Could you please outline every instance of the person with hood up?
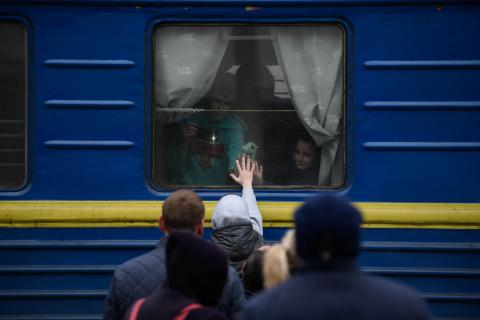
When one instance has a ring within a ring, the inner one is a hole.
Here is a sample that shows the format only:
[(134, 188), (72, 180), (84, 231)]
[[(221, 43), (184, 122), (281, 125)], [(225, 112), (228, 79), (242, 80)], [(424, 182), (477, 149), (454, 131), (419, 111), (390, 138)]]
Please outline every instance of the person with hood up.
[(264, 244), (263, 234), (262, 217), (257, 206), (256, 199), (253, 189), (253, 179), (254, 175), (258, 175), (262, 169), (252, 160), (244, 155), (240, 160), (236, 160), (238, 175), (230, 174), (230, 177), (237, 183), (242, 186), (242, 196), (232, 195), (227, 195), (221, 198), (214, 210), (212, 218), (212, 241), (219, 246), (224, 249), (227, 254), (230, 264), (233, 267), (240, 273), (244, 262), (253, 252)]
[(197, 319), (210, 320), (224, 320), (228, 319), (222, 313), (214, 308), (218, 303), (227, 280), (228, 268), (228, 260), (223, 251), (217, 247), (190, 232), (176, 231), (169, 236), (166, 246), (166, 266), (167, 276), (166, 281), (151, 294), (145, 298), (137, 300), (130, 309), (125, 319), (132, 320), (168, 320), (172, 319), (193, 320)]

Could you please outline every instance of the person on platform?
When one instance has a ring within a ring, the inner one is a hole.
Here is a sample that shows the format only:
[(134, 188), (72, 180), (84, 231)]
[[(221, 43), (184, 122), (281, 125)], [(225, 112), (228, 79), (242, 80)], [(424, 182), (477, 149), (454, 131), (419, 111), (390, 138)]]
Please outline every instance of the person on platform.
[[(159, 241), (155, 249), (145, 254), (130, 260), (122, 264), (115, 270), (105, 302), (103, 320), (122, 320), (133, 302), (150, 294), (165, 282), (166, 277), (165, 254), (166, 244), (170, 234), (174, 231), (182, 230), (190, 232), (200, 238), (203, 234), (205, 208), (203, 202), (195, 192), (188, 190), (178, 190), (170, 195), (162, 205), (162, 214), (159, 219), (160, 230), (166, 234)], [(217, 308), (230, 318), (241, 309), (245, 301), (243, 286), (234, 268), (229, 268), (228, 280)]]
[(248, 130), (245, 122), (234, 112), (229, 111), (234, 107), (237, 96), (234, 75), (227, 73), (223, 73), (217, 77), (209, 94), (210, 105), (208, 110), (195, 113), (180, 122), (174, 138), (171, 162), (180, 179), (179, 183), (186, 185), (214, 185), (223, 186), (230, 183), (229, 175), (235, 168), (235, 162), (241, 152), (241, 148), (245, 143), (244, 133)]
[(303, 263), (290, 278), (281, 284), (249, 300), (237, 317), (238, 320), (273, 319), (328, 319), (342, 320), (359, 319), (378, 320), (382, 319), (397, 320), (417, 320), (430, 319), (430, 313), (425, 303), (414, 290), (388, 280), (363, 273), (357, 266), (357, 257), (359, 252), (361, 213), (345, 199), (334, 195), (322, 194), (313, 197), (306, 201), (295, 213), (296, 234), (296, 250)]
[(293, 162), (286, 176), (286, 184), (291, 185), (318, 185), (320, 158), (318, 149), (314, 141), (307, 132), (297, 137), (293, 154)]

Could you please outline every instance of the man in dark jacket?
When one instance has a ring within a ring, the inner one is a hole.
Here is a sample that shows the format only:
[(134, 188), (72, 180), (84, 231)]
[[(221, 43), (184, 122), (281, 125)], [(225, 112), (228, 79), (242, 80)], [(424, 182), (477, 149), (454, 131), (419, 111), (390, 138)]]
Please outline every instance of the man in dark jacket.
[(347, 201), (331, 195), (320, 195), (310, 199), (298, 209), (295, 215), (296, 229), (296, 247), (298, 255), (303, 261), (303, 266), (288, 280), (276, 287), (263, 293), (249, 301), (237, 318), (241, 320), (270, 319), (330, 319), (341, 320), (345, 319), (370, 320), (382, 319), (399, 320), (431, 319), (425, 304), (415, 291), (387, 280), (367, 275), (357, 269), (356, 260), (359, 250), (359, 242), (361, 218), (361, 213)]
[[(224, 252), (216, 246), (196, 236), (190, 232), (175, 231), (168, 238), (166, 249), (166, 268), (167, 278), (163, 285), (159, 287), (150, 295), (135, 302), (130, 309), (128, 316), (128, 320), (142, 320), (179, 319), (192, 320), (196, 319), (207, 320), (227, 320), (226, 316), (214, 308), (219, 303), (228, 274), (228, 261)], [(192, 268), (193, 264), (197, 267)]]
[[(180, 190), (171, 194), (163, 204), (162, 215), (159, 219), (159, 227), (167, 236), (161, 238), (154, 250), (126, 262), (118, 267), (113, 276), (105, 303), (103, 320), (123, 320), (128, 309), (133, 302), (150, 294), (156, 289), (163, 284), (166, 277), (165, 258), (165, 248), (168, 236), (174, 230), (190, 231), (199, 236), (203, 236), (203, 225), (205, 210), (203, 202), (196, 193), (186, 190)], [(242, 284), (237, 274), (233, 268), (229, 268), (228, 280), (219, 304), (218, 309), (231, 317), (242, 308), (245, 300)]]

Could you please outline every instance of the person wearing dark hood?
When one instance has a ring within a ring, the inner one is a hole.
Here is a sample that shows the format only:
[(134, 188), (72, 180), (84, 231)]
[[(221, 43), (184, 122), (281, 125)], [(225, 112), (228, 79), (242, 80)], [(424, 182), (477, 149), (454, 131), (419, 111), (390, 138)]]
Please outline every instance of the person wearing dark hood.
[(159, 287), (150, 295), (135, 302), (127, 314), (126, 320), (201, 320), (227, 320), (225, 316), (214, 308), (218, 303), (227, 280), (228, 270), (228, 261), (224, 252), (216, 246), (188, 232), (176, 231), (169, 236), (166, 246), (166, 268), (167, 278), (163, 285)]
[(242, 267), (242, 271), (241, 272), (246, 298), (249, 299), (253, 297), (263, 290), (264, 286), (263, 268), (265, 256), (265, 252), (269, 251), (271, 246), (267, 245), (264, 245), (253, 252), (245, 261)]
[(237, 316), (236, 320), (275, 319), (323, 319), (348, 320), (352, 319), (369, 320), (419, 320), (430, 319), (430, 314), (425, 303), (415, 290), (382, 278), (368, 275), (360, 271), (357, 265), (357, 257), (359, 252), (361, 213), (345, 199), (332, 195), (318, 195), (309, 199), (295, 213), (296, 233), (296, 250), (302, 264), (291, 277), (281, 284), (264, 292), (250, 300)]
[(263, 234), (262, 217), (257, 206), (256, 199), (252, 185), (255, 171), (262, 170), (248, 157), (242, 156), (241, 160), (236, 160), (238, 175), (230, 174), (230, 177), (236, 182), (242, 186), (242, 196), (232, 195), (227, 195), (221, 198), (214, 210), (212, 218), (212, 241), (226, 251), (230, 264), (240, 273), (244, 262), (253, 252), (264, 244)]

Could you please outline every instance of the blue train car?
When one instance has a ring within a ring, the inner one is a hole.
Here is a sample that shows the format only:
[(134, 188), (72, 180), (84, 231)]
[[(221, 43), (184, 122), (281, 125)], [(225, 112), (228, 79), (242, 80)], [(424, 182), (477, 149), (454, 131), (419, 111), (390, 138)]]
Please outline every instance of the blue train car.
[[(248, 146), (264, 168), (263, 181), (255, 189), (264, 220), (266, 239), (276, 242), (292, 224), (292, 211), (305, 199), (319, 192), (346, 195), (364, 211), (361, 265), (366, 272), (389, 277), (418, 289), (428, 302), (436, 319), (480, 319), (480, 41), (480, 3), (476, 1), (340, 0), (178, 0), (19, 0), (0, 2), (0, 319), (100, 319), (107, 288), (115, 266), (152, 248), (161, 234), (156, 227), (162, 201), (176, 188), (193, 187), (206, 202), (208, 223), (216, 202), (223, 194), (240, 191), (222, 174), (201, 175), (209, 170), (229, 171), (234, 155)], [(235, 104), (222, 111), (214, 108), (219, 73), (234, 79)], [(208, 147), (190, 147), (182, 138), (184, 125), (194, 124)], [(299, 160), (301, 135), (313, 139), (310, 160)], [(308, 162), (310, 171), (297, 179)], [(212, 126), (210, 119), (223, 112)], [(221, 143), (211, 142), (220, 135)]]

